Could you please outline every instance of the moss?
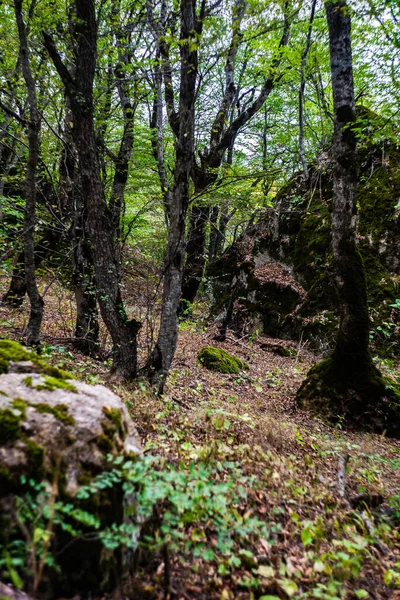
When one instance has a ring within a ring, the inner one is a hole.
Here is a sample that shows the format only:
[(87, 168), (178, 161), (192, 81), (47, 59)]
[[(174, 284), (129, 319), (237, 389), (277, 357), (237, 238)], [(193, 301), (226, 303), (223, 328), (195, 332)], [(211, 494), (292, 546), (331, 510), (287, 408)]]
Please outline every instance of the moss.
[(2, 390), (0, 390), (0, 395), (7, 397), (8, 397), (8, 394)]
[(62, 379), (59, 379), (55, 377), (46, 376), (43, 384), (40, 384), (35, 387), (36, 390), (43, 390), (54, 391), (58, 389), (64, 389), (72, 392), (77, 394), (77, 388), (73, 385)]
[(400, 390), (390, 382), (386, 380), (372, 362), (368, 363), (357, 372), (350, 368), (346, 370), (343, 365), (336, 362), (333, 355), (322, 361), (311, 368), (297, 394), (296, 398), (298, 405), (313, 412), (321, 414), (332, 422), (340, 422), (362, 430), (367, 430), (379, 433), (385, 432), (391, 436), (400, 438)]
[(53, 415), (56, 419), (60, 421), (66, 425), (74, 425), (75, 421), (73, 417), (68, 413), (68, 407), (63, 404), (58, 404), (55, 406), (51, 406), (47, 404), (43, 403), (37, 404), (30, 404), (37, 412), (43, 413), (47, 413)]
[(296, 355), (296, 350), (285, 346), (278, 346), (275, 350), (275, 352), (279, 355), (283, 357), (291, 357), (295, 355)]
[(16, 414), (11, 408), (0, 409), (0, 444), (4, 444), (10, 441), (17, 439), (21, 437), (20, 423), (21, 419), (21, 414)]
[[(125, 439), (125, 432), (123, 426), (121, 411), (118, 409), (114, 409), (103, 406), (103, 411), (108, 420), (112, 423), (114, 427), (114, 431), (112, 435), (117, 431), (121, 439)], [(107, 427), (110, 432), (112, 428), (106, 424), (106, 429)], [(103, 422), (103, 430), (105, 428), (104, 421)]]
[(38, 372), (47, 374), (51, 377), (61, 380), (70, 379), (74, 378), (71, 374), (58, 368), (49, 365), (35, 353), (25, 348), (20, 344), (11, 340), (4, 340), (0, 340), (0, 373), (9, 373), (9, 362), (24, 362), (28, 361), (33, 363), (37, 368)]
[(198, 354), (198, 359), (200, 363), (208, 369), (220, 372), (226, 374), (238, 374), (241, 369), (248, 369), (247, 363), (223, 350), (223, 349), (210, 346), (202, 349)]
[(113, 443), (111, 439), (105, 434), (100, 434), (97, 438), (97, 444), (100, 449), (105, 452), (111, 452), (113, 448)]
[(31, 388), (33, 387), (33, 381), (32, 376), (28, 376), (23, 379), (24, 386)]
[(44, 459), (45, 451), (44, 447), (40, 446), (30, 439), (26, 439), (25, 441), (27, 449), (27, 454), (28, 470), (27, 474), (29, 478), (32, 478), (39, 482), (43, 478), (44, 474)]
[(29, 407), (29, 403), (25, 400), (21, 398), (16, 398), (12, 400), (12, 407), (21, 412), (22, 417), (25, 417), (25, 410), (28, 405)]

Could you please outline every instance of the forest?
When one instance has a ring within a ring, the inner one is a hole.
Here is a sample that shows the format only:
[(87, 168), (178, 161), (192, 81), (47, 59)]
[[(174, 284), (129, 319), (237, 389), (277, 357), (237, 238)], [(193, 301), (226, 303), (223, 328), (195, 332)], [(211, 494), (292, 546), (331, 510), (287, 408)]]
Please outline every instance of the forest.
[(400, 3), (396, 0), (0, 0), (0, 599), (184, 600), (400, 599)]

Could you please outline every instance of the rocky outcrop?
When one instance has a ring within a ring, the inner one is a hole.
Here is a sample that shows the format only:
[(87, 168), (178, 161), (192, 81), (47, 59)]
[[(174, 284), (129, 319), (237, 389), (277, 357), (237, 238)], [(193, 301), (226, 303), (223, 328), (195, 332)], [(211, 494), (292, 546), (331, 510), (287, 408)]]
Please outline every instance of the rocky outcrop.
[[(296, 175), (283, 187), (275, 198), (274, 207), (264, 211), (257, 222), (249, 226), (240, 240), (225, 253), (209, 270), (213, 280), (214, 292), (213, 313), (222, 317), (232, 299), (235, 303), (233, 325), (243, 332), (255, 330), (284, 339), (308, 339), (320, 348), (332, 346), (337, 326), (337, 306), (334, 290), (330, 281), (330, 216), (332, 197), (331, 167), (327, 153), (322, 153), (315, 161), (310, 170), (310, 179), (306, 182), (301, 174)], [(372, 333), (378, 345), (394, 348), (400, 344), (400, 312), (391, 306), (399, 296), (400, 272), (400, 149), (393, 140), (381, 138), (379, 142), (368, 141), (377, 137), (374, 122), (375, 116), (365, 111), (359, 125), (361, 133), (367, 141), (359, 144), (359, 181), (357, 193), (358, 215), (358, 243), (366, 268), (372, 323)]]
[[(74, 499), (81, 484), (88, 484), (97, 475), (110, 469), (109, 455), (137, 456), (141, 451), (139, 437), (124, 402), (110, 390), (100, 385), (90, 385), (71, 379), (71, 375), (48, 365), (39, 357), (14, 342), (2, 340), (0, 344), (0, 362), (3, 372), (0, 376), (0, 501), (2, 526), (1, 536), (15, 536), (15, 496), (23, 497), (27, 490), (27, 481), (47, 482), (50, 488), (57, 480), (57, 497), (66, 502), (76, 503), (76, 508), (89, 508)], [(49, 578), (52, 587), (65, 595), (81, 592), (88, 593), (112, 586), (121, 565), (117, 555), (104, 566), (100, 541), (90, 543), (72, 539), (65, 529), (54, 527), (52, 547), (60, 556), (59, 564), (61, 568), (59, 573), (52, 572)], [(104, 526), (123, 521), (123, 497), (120, 488), (101, 493), (93, 506), (89, 507)], [(2, 543), (9, 543), (11, 539), (4, 539)], [(108, 577), (107, 568), (113, 573)]]

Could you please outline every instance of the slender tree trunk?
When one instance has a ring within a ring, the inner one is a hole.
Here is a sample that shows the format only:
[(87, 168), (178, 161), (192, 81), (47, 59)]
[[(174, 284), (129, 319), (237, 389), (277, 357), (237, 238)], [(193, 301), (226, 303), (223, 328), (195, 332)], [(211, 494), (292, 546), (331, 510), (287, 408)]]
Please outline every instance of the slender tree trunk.
[[(2, 300), (3, 303), (14, 308), (18, 308), (22, 305), (27, 289), (25, 279), (25, 269), (24, 265), (25, 255), (25, 251), (22, 251), (18, 256), (12, 275), (9, 287)], [(43, 236), (34, 248), (35, 268), (37, 269), (48, 256), (58, 247), (60, 238), (60, 232), (53, 227), (49, 227), (45, 232)]]
[[(207, 225), (210, 213), (210, 207), (196, 204), (192, 207), (190, 218), (189, 234), (187, 246), (187, 256), (184, 273), (182, 287), (182, 293), (180, 305), (180, 314), (191, 311), (191, 307), (194, 302), (203, 277), (204, 270), (206, 259), (206, 237)], [(196, 189), (196, 194), (201, 190)]]
[(134, 121), (136, 106), (133, 96), (133, 92), (130, 87), (125, 75), (126, 69), (129, 65), (131, 57), (127, 49), (130, 41), (127, 34), (123, 33), (123, 25), (121, 21), (120, 11), (121, 9), (119, 0), (113, 1), (113, 11), (116, 22), (116, 39), (118, 50), (118, 63), (115, 71), (117, 88), (122, 110), (124, 125), (124, 129), (122, 138), (114, 164), (115, 170), (109, 204), (110, 218), (114, 233), (115, 259), (118, 265), (121, 261), (121, 220), (125, 210), (125, 191), (128, 180), (129, 170), (129, 166), (132, 155), (134, 143)]
[[(240, 129), (250, 121), (257, 112), (261, 109), (276, 83), (280, 79), (279, 68), (282, 58), (282, 51), (289, 41), (290, 24), (288, 17), (288, 11), (291, 4), (290, 0), (284, 1), (284, 24), (283, 31), (276, 55), (272, 61), (269, 74), (266, 78), (259, 94), (253, 102), (244, 110), (227, 127), (227, 121), (235, 96), (236, 85), (234, 80), (236, 56), (242, 40), (241, 24), (244, 17), (247, 5), (243, 0), (236, 0), (233, 13), (232, 34), (225, 65), (225, 88), (223, 97), (211, 127), (209, 147), (200, 156), (200, 165), (195, 164), (192, 172), (195, 189), (195, 194), (199, 194), (216, 181), (226, 150), (232, 149), (234, 141)], [(206, 257), (206, 227), (209, 217), (210, 207), (194, 205), (191, 213), (188, 244), (187, 245), (187, 259), (183, 278), (180, 314), (188, 309), (194, 301), (203, 276)]]
[(27, 345), (40, 347), (40, 331), (43, 315), (43, 300), (37, 287), (35, 268), (35, 251), (34, 232), (36, 216), (36, 174), (39, 152), (39, 139), (40, 121), (37, 107), (36, 88), (31, 70), (28, 43), (26, 29), (22, 14), (22, 0), (14, 0), (14, 6), (19, 38), (21, 66), (28, 93), (29, 109), (28, 142), (29, 150), (25, 181), (25, 207), (24, 222), (25, 282), (30, 301), (30, 315), (26, 333)]
[(304, 179), (307, 181), (309, 176), (304, 143), (304, 97), (306, 78), (306, 73), (305, 73), (307, 62), (307, 57), (311, 44), (312, 27), (314, 19), (316, 3), (316, 0), (313, 0), (311, 8), (311, 12), (305, 47), (304, 47), (302, 55), (300, 71), (301, 79), (299, 89), (299, 151), (301, 163), (302, 163)]
[(73, 346), (87, 356), (96, 356), (99, 352), (99, 318), (97, 306), (93, 259), (89, 239), (87, 221), (87, 213), (83, 200), (76, 154), (74, 147), (71, 106), (69, 97), (66, 93), (65, 99), (64, 138), (64, 149), (60, 160), (58, 194), (60, 204), (59, 209), (65, 220), (71, 219), (71, 227), (69, 233), (71, 248), (72, 270), (72, 281), (76, 305), (76, 316)]
[(335, 123), (334, 141), (332, 155), (334, 166), (332, 222), (332, 241), (334, 280), (340, 305), (340, 328), (334, 355), (337, 360), (348, 366), (358, 364), (369, 364), (370, 359), (368, 347), (369, 341), (369, 322), (365, 274), (361, 258), (356, 245), (355, 229), (356, 205), (355, 198), (357, 182), (357, 169), (356, 138), (351, 126), (355, 120), (355, 107), (350, 34), (350, 23), (349, 8), (344, 0), (326, 3), (326, 11), (329, 29), (332, 85), (334, 101)]
[(174, 183), (169, 206), (169, 229), (164, 271), (162, 307), (159, 332), (156, 346), (152, 355), (149, 367), (151, 380), (158, 386), (159, 394), (163, 391), (164, 384), (175, 352), (178, 333), (178, 313), (185, 249), (185, 232), (186, 216), (189, 203), (189, 188), (194, 149), (194, 109), (198, 62), (197, 49), (191, 49), (188, 41), (195, 30), (200, 35), (202, 21), (198, 22), (196, 18), (196, 0), (181, 0), (181, 24), (180, 41), (181, 75), (179, 99), (179, 128), (175, 143), (175, 157)]
[(210, 221), (209, 245), (208, 250), (208, 265), (215, 259), (216, 255), (216, 251), (218, 235), (219, 231), (218, 230), (218, 218), (220, 213), (220, 209), (218, 205), (214, 205), (211, 210)]

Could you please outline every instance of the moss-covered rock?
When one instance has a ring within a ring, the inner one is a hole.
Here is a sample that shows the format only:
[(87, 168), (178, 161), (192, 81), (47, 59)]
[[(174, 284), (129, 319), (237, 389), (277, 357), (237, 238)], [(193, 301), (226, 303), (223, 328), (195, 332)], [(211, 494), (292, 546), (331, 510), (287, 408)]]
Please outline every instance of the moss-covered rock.
[(400, 438), (400, 389), (392, 381), (388, 381), (374, 365), (371, 360), (357, 371), (340, 364), (333, 355), (312, 367), (297, 394), (296, 399), (298, 406), (320, 415), (331, 422), (349, 425), (359, 429), (381, 433)]
[[(11, 526), (14, 518), (13, 498), (24, 495), (28, 481), (45, 482), (51, 488), (56, 472), (58, 483), (58, 497), (95, 515), (104, 527), (122, 523), (124, 499), (121, 488), (100, 490), (97, 498), (90, 498), (90, 502), (76, 499), (76, 494), (83, 480), (88, 484), (97, 474), (110, 469), (109, 455), (131, 457), (140, 453), (140, 445), (137, 433), (125, 405), (114, 393), (100, 385), (93, 386), (77, 381), (70, 381), (71, 374), (52, 370), (43, 360), (14, 342), (1, 341), (1, 347), (8, 372), (0, 375), (0, 513), (1, 517), (0, 546), (8, 541), (1, 536), (12, 530), (18, 540), (19, 528)], [(51, 579), (52, 593), (69, 597), (79, 592), (86, 596), (112, 586), (121, 567), (121, 557), (118, 553), (104, 562), (104, 548), (98, 539), (92, 542), (72, 540), (69, 532), (54, 525), (52, 545), (61, 570), (44, 574)]]
[(49, 365), (39, 356), (34, 352), (24, 347), (16, 341), (1, 339), (0, 342), (0, 374), (11, 372), (29, 372), (44, 373), (51, 377), (61, 381), (73, 378), (72, 374), (53, 366)]
[(209, 346), (202, 349), (198, 354), (198, 359), (200, 363), (208, 369), (211, 370), (226, 374), (238, 374), (240, 370), (248, 370), (248, 364), (244, 361), (230, 354), (226, 351), (220, 348)]
[[(246, 333), (256, 330), (269, 336), (283, 339), (308, 340), (312, 347), (325, 351), (334, 346), (338, 323), (338, 311), (335, 291), (332, 285), (330, 268), (332, 255), (330, 241), (332, 190), (332, 168), (328, 153), (324, 152), (318, 156), (310, 167), (310, 178), (306, 182), (301, 173), (294, 176), (277, 194), (273, 209), (265, 209), (258, 222), (250, 225), (241, 237), (210, 270), (213, 279), (214, 293), (213, 313), (222, 318), (233, 293), (236, 301), (232, 325), (240, 331)], [(358, 217), (357, 228), (358, 247), (365, 266), (372, 328), (371, 332), (376, 351), (382, 354), (394, 354), (400, 350), (400, 311), (390, 306), (399, 295), (400, 274), (400, 148), (392, 141), (382, 139), (382, 123), (365, 109), (361, 109), (359, 129), (360, 134), (358, 154), (359, 166), (359, 180), (357, 190)], [(379, 126), (380, 142), (375, 142), (374, 129)], [(258, 277), (260, 270), (268, 277)]]

